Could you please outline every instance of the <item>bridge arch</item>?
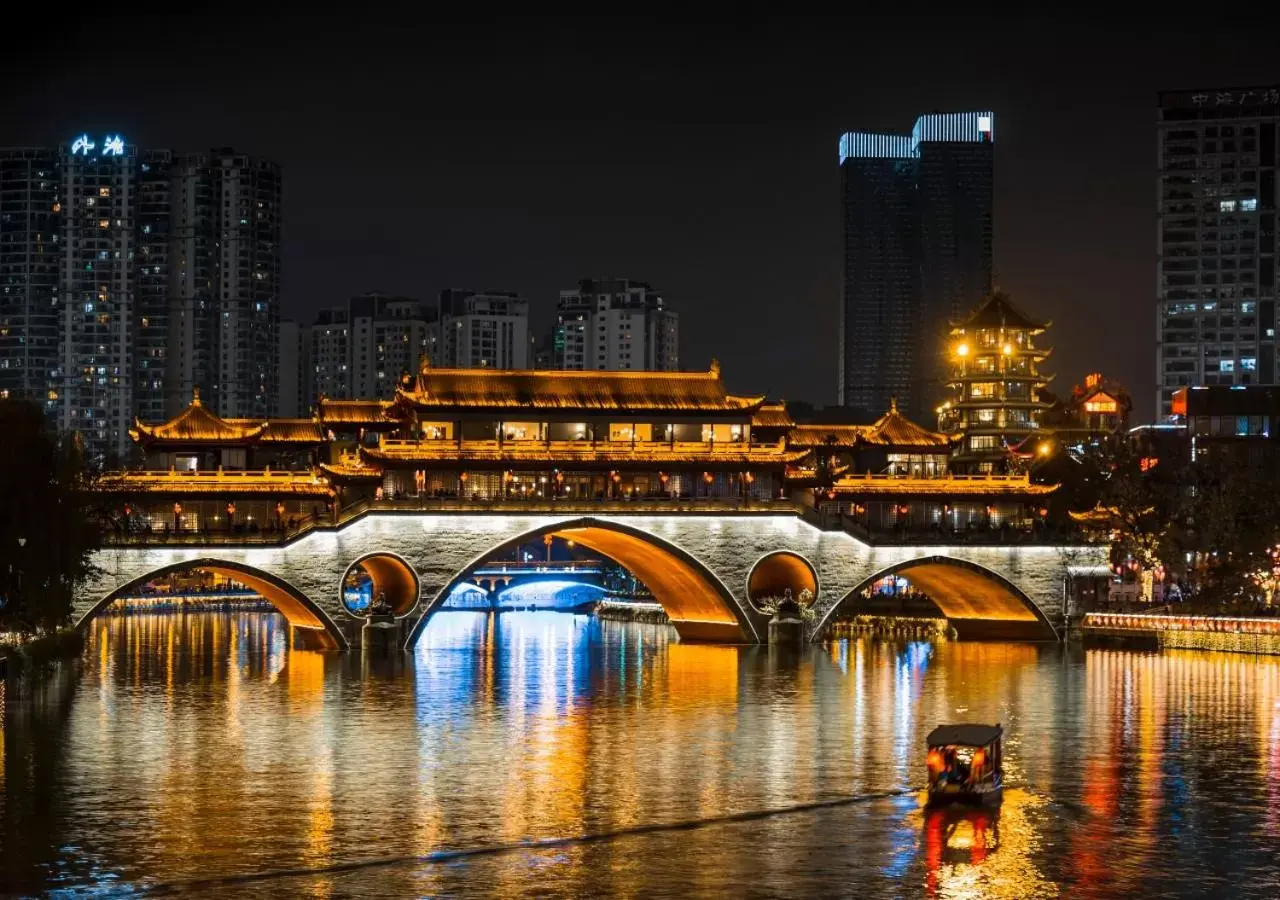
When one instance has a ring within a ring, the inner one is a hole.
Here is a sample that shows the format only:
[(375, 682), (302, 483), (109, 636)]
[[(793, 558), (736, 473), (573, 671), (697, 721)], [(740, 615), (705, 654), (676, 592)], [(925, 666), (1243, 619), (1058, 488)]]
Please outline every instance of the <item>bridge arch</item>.
[(350, 576), (359, 568), (371, 580), (373, 596), (384, 595), (398, 619), (407, 616), (418, 606), (420, 598), (420, 579), (412, 565), (400, 555), (386, 551), (375, 551), (364, 554), (351, 563), (346, 569), (338, 589), (341, 606), (351, 615), (357, 615), (347, 604), (344, 594), (345, 587)]
[(536, 528), (499, 543), (475, 558), (449, 581), (424, 608), (422, 615), (406, 640), (406, 650), (415, 647), (431, 616), (444, 602), (456, 585), (471, 580), (471, 573), (494, 556), (549, 535), (569, 541), (610, 558), (636, 575), (653, 593), (655, 600), (663, 606), (681, 639), (734, 643), (754, 643), (762, 639), (752, 618), (721, 580), (691, 554), (674, 544), (647, 531), (615, 521), (582, 517)]
[(1023, 591), (1002, 575), (980, 564), (948, 556), (934, 555), (902, 561), (882, 569), (864, 579), (825, 612), (813, 631), (813, 640), (820, 640), (838, 614), (870, 586), (888, 576), (902, 575), (920, 588), (935, 604), (961, 637), (1018, 639), (1023, 640), (1053, 640), (1057, 638), (1057, 630), (1037, 604)]
[(196, 558), (159, 567), (119, 585), (93, 604), (78, 620), (75, 627), (81, 629), (113, 601), (134, 592), (149, 582), (174, 572), (196, 569), (202, 569), (242, 583), (259, 594), (280, 612), (307, 644), (317, 649), (334, 650), (348, 650), (348, 640), (329, 615), (319, 606), (295, 587), (277, 576), (243, 563), (211, 558)]

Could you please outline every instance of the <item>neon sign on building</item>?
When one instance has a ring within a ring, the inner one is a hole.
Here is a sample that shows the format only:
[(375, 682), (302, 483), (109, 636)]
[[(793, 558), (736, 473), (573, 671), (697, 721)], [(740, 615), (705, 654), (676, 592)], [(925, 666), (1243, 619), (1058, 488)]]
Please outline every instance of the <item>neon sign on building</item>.
[[(107, 134), (102, 138), (100, 151), (98, 155), (102, 157), (117, 157), (125, 155), (125, 140), (121, 134)], [(89, 137), (87, 133), (83, 133), (72, 141), (70, 151), (73, 156), (78, 155), (88, 157), (93, 155), (93, 151), (99, 147), (97, 143)]]

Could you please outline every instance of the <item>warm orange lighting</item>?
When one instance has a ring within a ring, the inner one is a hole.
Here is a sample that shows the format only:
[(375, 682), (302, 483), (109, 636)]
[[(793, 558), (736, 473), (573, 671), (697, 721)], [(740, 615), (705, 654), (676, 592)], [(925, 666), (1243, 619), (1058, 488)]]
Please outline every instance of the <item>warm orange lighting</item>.
[(1013, 355), (1013, 348), (1011, 344), (1006, 343), (1002, 349), (1004, 355), (1009, 356)]
[(1105, 394), (1097, 394), (1094, 399), (1086, 401), (1085, 406), (1086, 412), (1095, 413), (1115, 413), (1118, 409), (1118, 404), (1116, 400)]
[(459, 479), (463, 484), (468, 480), (469, 476), (467, 472), (464, 471), (459, 474)]
[(713, 475), (709, 472), (704, 472), (703, 476), (704, 480), (707, 484), (711, 484), (713, 481)]
[(985, 761), (985, 752), (983, 749), (979, 749), (974, 752), (971, 763), (971, 770), (975, 771), (980, 769), (983, 765)]
[(570, 543), (576, 541), (588, 549), (607, 556), (635, 574), (650, 590), (669, 615), (676, 630), (683, 639), (740, 642), (747, 638), (731, 605), (732, 601), (706, 572), (689, 560), (640, 536), (609, 527), (583, 526), (562, 529), (554, 534)]
[(955, 352), (958, 357), (963, 358), (967, 357), (969, 350), (967, 343), (960, 343), (956, 348)]
[(937, 750), (930, 750), (927, 757), (927, 767), (930, 772), (935, 775), (941, 772), (945, 769), (945, 759), (941, 751)]
[(1044, 456), (1048, 456), (1052, 451), (1052, 445), (1048, 442), (1044, 442), (1039, 445), (1038, 450), (1039, 455)]

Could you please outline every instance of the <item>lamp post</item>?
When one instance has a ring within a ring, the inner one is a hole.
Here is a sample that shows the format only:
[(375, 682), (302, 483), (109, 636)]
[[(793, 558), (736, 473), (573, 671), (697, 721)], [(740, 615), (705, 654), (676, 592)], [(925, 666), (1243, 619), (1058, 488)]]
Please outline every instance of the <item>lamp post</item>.
[(175, 523), (175, 532), (181, 531), (181, 517), (183, 509), (181, 502), (175, 502), (173, 508)]
[(226, 504), (227, 522), (227, 529), (228, 533), (233, 532), (234, 517), (236, 510), (236, 506), (234, 502), (229, 502)]
[(543, 541), (546, 548), (546, 560), (549, 564), (552, 560), (552, 547), (554, 539), (550, 533), (543, 536)]

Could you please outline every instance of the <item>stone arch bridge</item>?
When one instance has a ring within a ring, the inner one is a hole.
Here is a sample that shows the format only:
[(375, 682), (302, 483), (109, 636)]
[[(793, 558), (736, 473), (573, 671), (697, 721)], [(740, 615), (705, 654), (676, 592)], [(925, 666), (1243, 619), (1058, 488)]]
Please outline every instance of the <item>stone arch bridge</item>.
[(371, 512), (335, 530), (315, 530), (283, 546), (110, 546), (96, 553), (97, 575), (81, 586), (74, 609), (81, 624), (101, 609), (155, 576), (197, 563), (246, 583), (276, 605), (303, 644), (336, 649), (358, 646), (360, 622), (346, 612), (339, 597), (344, 576), (353, 562), (368, 560), (367, 570), (395, 596), (407, 647), (414, 646), (426, 623), (454, 586), (501, 550), (552, 534), (619, 562), (647, 584), (684, 640), (754, 643), (767, 640), (767, 617), (753, 605), (748, 584), (816, 584), (814, 638), (819, 638), (838, 610), (871, 582), (898, 572), (926, 591), (962, 635), (1052, 640), (1062, 619), (1070, 571), (1106, 564), (1107, 549), (1099, 546), (870, 546), (845, 533), (818, 530), (791, 513), (720, 515), (692, 514), (643, 515), (463, 514)]

